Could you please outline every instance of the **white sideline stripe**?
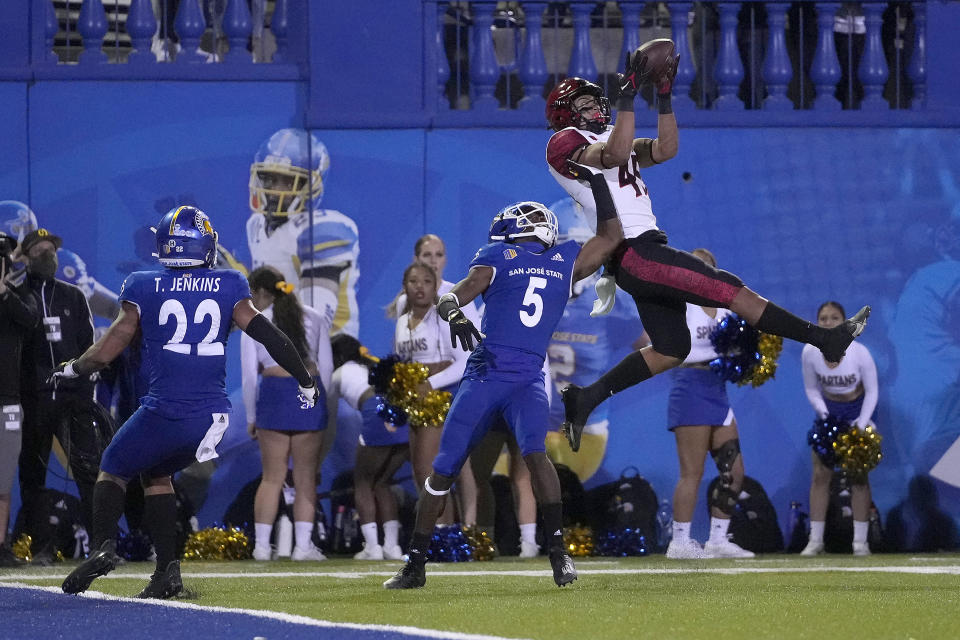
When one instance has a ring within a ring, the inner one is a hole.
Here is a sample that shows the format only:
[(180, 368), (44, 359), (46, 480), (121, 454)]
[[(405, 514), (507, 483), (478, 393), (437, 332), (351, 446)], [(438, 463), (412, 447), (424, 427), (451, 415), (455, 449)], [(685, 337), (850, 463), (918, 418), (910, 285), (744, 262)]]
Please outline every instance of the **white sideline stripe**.
[[(578, 575), (653, 575), (676, 574), (713, 574), (732, 575), (753, 574), (838, 572), (843, 573), (892, 573), (960, 575), (960, 565), (923, 566), (822, 566), (812, 565), (805, 567), (701, 567), (642, 569), (601, 569), (577, 568)], [(183, 578), (209, 579), (288, 578), (299, 578), (361, 579), (368, 577), (395, 576), (395, 571), (365, 571), (358, 572), (183, 572)], [(552, 577), (551, 570), (450, 570), (429, 568), (428, 577), (455, 577), (504, 576), (527, 577)], [(62, 579), (62, 574), (47, 573), (0, 576), (0, 584), (29, 580), (47, 580)], [(97, 579), (150, 579), (151, 573), (114, 573)]]
[(245, 614), (250, 616), (270, 619), (293, 624), (326, 628), (345, 628), (368, 631), (379, 631), (433, 638), (444, 640), (526, 640), (519, 638), (508, 638), (496, 636), (417, 628), (418, 627), (328, 621), (297, 615), (272, 611), (197, 605), (183, 602), (164, 600), (140, 599), (116, 596), (95, 591), (87, 591), (76, 596), (68, 596), (57, 587), (43, 587), (14, 583), (1, 584), (1, 588), (15, 588), (50, 592), (66, 597), (74, 597), (134, 603), (179, 609), (187, 609), (219, 613)]

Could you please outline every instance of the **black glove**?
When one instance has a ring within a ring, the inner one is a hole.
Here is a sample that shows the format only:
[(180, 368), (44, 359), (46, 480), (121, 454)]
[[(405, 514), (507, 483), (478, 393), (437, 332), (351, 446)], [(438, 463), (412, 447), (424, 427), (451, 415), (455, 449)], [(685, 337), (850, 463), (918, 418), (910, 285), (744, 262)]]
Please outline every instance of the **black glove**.
[(484, 336), (480, 333), (474, 325), (463, 313), (460, 309), (458, 309), (449, 314), (448, 320), (450, 327), (451, 340), (452, 346), (456, 347), (458, 338), (459, 338), (461, 348), (466, 351), (472, 351), (474, 348), (474, 337), (478, 345)]
[(576, 162), (571, 159), (567, 159), (566, 164), (568, 172), (571, 176), (580, 181), (590, 184), (594, 175), (600, 175), (600, 171)]
[(657, 93), (662, 96), (663, 95), (670, 94), (672, 90), (672, 85), (678, 69), (680, 56), (678, 53), (670, 65), (666, 69), (655, 81), (657, 88)]
[(619, 89), (621, 97), (635, 97), (641, 86), (649, 81), (649, 71), (647, 68), (647, 58), (646, 54), (640, 53), (638, 49), (627, 54), (625, 65), (625, 72), (617, 74)]

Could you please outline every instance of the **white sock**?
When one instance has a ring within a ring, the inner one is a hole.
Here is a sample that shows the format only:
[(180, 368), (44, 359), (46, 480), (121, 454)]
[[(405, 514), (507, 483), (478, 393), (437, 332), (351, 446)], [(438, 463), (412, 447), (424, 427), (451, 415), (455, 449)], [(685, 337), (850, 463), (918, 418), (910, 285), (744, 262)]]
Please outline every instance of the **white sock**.
[(521, 524), (519, 525), (521, 540), (530, 544), (536, 544), (536, 523)]
[(311, 540), (314, 523), (309, 521), (295, 521), (294, 525), (295, 529), (295, 543), (296, 547), (302, 550), (309, 550), (312, 546), (312, 540)]
[(825, 521), (814, 521), (810, 520), (810, 529), (809, 540), (818, 543), (822, 543), (825, 529)]
[(374, 520), (374, 522), (365, 523), (360, 525), (360, 529), (364, 539), (364, 545), (366, 549), (371, 549), (379, 545), (378, 541), (377, 524)]
[(682, 522), (674, 521), (672, 527), (672, 533), (673, 531), (672, 539), (680, 543), (687, 542), (690, 538), (690, 532), (691, 522)]
[(854, 533), (853, 542), (866, 543), (868, 534), (869, 521), (856, 521), (855, 519), (853, 523), (854, 527)]
[(271, 546), (270, 542), (273, 524), (255, 523), (255, 547), (263, 549), (270, 549)]
[(711, 542), (725, 542), (727, 539), (727, 535), (730, 523), (730, 519), (724, 519), (715, 517), (711, 517), (710, 534), (709, 538)]
[(384, 547), (395, 547), (399, 546), (399, 542), (400, 522), (397, 520), (383, 522), (384, 542)]

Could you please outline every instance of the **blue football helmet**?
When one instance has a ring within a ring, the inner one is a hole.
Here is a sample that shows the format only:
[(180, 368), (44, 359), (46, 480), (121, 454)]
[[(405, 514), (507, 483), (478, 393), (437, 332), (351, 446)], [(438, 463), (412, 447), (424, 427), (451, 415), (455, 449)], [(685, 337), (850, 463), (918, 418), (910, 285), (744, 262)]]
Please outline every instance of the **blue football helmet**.
[(550, 204), (549, 209), (557, 215), (558, 225), (558, 242), (573, 240), (582, 245), (595, 235), (583, 212), (583, 208), (572, 197), (567, 197)]
[(28, 205), (22, 202), (13, 200), (0, 201), (0, 230), (17, 239), (18, 243), (22, 241), (26, 234), (39, 228), (37, 218)]
[(323, 194), (325, 176), (329, 168), (330, 160), (326, 147), (317, 137), (303, 129), (286, 128), (276, 132), (260, 146), (251, 165), (249, 187), (251, 211), (273, 217), (284, 217), (304, 211), (318, 208)]
[(551, 247), (555, 244), (558, 234), (558, 224), (556, 215), (543, 204), (531, 201), (525, 201), (509, 205), (500, 211), (495, 217), (489, 231), (489, 242), (510, 242), (525, 238), (532, 238), (542, 241), (547, 247)]
[(213, 230), (208, 216), (198, 208), (191, 206), (181, 206), (173, 209), (163, 216), (157, 226), (156, 235), (158, 258), (161, 264), (168, 267), (193, 267), (200, 266), (215, 267), (217, 259), (217, 233)]

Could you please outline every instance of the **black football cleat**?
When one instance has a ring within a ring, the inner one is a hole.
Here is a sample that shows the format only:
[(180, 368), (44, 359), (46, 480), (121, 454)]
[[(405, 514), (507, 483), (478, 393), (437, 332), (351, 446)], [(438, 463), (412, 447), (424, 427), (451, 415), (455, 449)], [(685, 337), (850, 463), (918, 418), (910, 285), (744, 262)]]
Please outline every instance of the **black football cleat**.
[(554, 581), (558, 587), (563, 587), (578, 579), (578, 575), (570, 555), (561, 549), (557, 550), (550, 550), (549, 557), (553, 572)]
[(62, 590), (69, 594), (77, 594), (87, 590), (95, 578), (108, 574), (120, 564), (120, 558), (115, 554), (116, 544), (114, 540), (106, 540), (101, 545), (99, 549), (93, 553), (70, 573), (62, 584)]
[(835, 337), (821, 349), (824, 358), (829, 362), (840, 362), (844, 356), (847, 348), (853, 340), (861, 334), (866, 326), (871, 310), (871, 306), (864, 306), (852, 317), (846, 320), (833, 330)]
[(180, 561), (170, 561), (165, 570), (161, 571), (159, 569), (154, 572), (149, 583), (136, 597), (142, 599), (150, 598), (159, 599), (168, 599), (180, 594), (183, 590), (183, 585), (180, 573)]
[(425, 571), (425, 562), (410, 560), (392, 577), (383, 583), (384, 589), (407, 589), (422, 588), (425, 584), (426, 580)]
[(580, 448), (581, 438), (585, 425), (592, 410), (584, 407), (581, 398), (582, 387), (572, 384), (561, 391), (561, 396), (565, 411), (565, 420), (561, 428), (570, 445), (573, 452), (577, 452)]

